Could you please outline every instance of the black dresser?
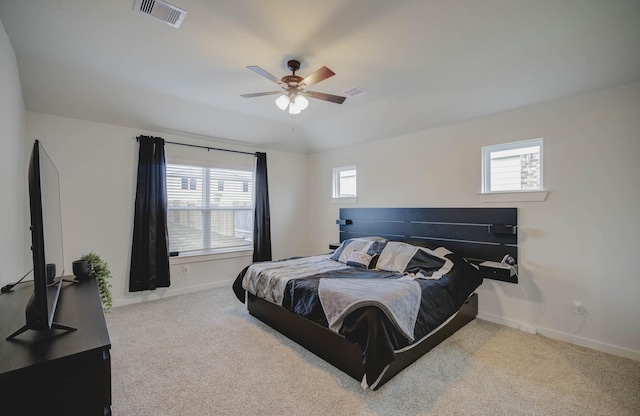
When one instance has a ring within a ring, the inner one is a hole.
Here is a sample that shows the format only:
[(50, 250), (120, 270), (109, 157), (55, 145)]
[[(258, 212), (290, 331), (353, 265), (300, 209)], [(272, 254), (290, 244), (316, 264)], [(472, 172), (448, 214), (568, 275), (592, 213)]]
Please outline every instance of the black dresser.
[(5, 338), (25, 324), (25, 308), (33, 290), (32, 283), (19, 284), (11, 291), (0, 296), (0, 390), (2, 397), (0, 401), (0, 414), (13, 415), (111, 415), (111, 386), (110, 353), (111, 344), (95, 278), (77, 283), (63, 283), (54, 321), (78, 329), (71, 332), (60, 330), (51, 331), (52, 336), (30, 329), (8, 342)]

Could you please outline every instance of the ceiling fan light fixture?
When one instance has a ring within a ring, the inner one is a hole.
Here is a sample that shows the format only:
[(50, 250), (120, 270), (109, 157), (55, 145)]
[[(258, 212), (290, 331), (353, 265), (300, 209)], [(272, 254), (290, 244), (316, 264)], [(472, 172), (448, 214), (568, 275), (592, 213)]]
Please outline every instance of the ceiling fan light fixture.
[(308, 107), (309, 103), (309, 102), (305, 97), (301, 95), (297, 95), (295, 98), (294, 102), (296, 106), (297, 106), (301, 109), (299, 110), (304, 110)]
[(293, 115), (297, 114), (301, 114), (300, 113), (302, 109), (301, 106), (295, 103), (296, 102), (291, 102), (289, 105), (289, 114)]
[(278, 107), (279, 108), (284, 111), (286, 109), (290, 102), (289, 97), (285, 94), (283, 94), (276, 99), (275, 102)]
[[(303, 94), (309, 97), (339, 104), (343, 103), (346, 97), (329, 94), (325, 93), (306, 91), (306, 88), (335, 75), (333, 71), (324, 66), (314, 72), (305, 78), (299, 77), (296, 73), (300, 67), (300, 62), (296, 60), (289, 60), (287, 64), (293, 75), (287, 75), (279, 79), (258, 66), (247, 66), (247, 68), (259, 75), (279, 85), (284, 91), (275, 101), (277, 106), (282, 110), (289, 109), (289, 114), (299, 114), (309, 106), (309, 100), (301, 94)], [(245, 94), (241, 94), (242, 97), (247, 98), (281, 94), (281, 91), (270, 91), (268, 92)]]

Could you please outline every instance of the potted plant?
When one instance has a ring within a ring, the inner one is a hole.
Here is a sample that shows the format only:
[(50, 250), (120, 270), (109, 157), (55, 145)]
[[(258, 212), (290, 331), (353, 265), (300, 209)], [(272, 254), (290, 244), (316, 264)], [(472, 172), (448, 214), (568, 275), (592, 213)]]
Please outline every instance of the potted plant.
[(108, 264), (92, 251), (88, 254), (84, 254), (80, 259), (88, 261), (91, 266), (90, 276), (95, 277), (97, 282), (102, 303), (105, 312), (108, 312), (112, 305), (112, 299), (110, 289), (112, 286), (108, 281), (112, 276)]

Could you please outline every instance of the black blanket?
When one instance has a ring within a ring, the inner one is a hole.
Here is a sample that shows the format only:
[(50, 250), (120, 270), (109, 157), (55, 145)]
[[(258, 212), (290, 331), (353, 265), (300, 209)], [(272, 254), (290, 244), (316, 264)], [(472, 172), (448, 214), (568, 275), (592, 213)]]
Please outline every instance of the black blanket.
[[(416, 279), (421, 288), (422, 299), (414, 330), (414, 340), (418, 341), (442, 324), (462, 307), (465, 301), (482, 282), (482, 278), (472, 266), (457, 255), (451, 253), (445, 256), (454, 263), (452, 269), (443, 276), (436, 280)], [(395, 351), (409, 346), (411, 342), (398, 331), (381, 309), (374, 306), (368, 306), (356, 310), (346, 317), (339, 332), (348, 340), (358, 344), (363, 352), (363, 363), (366, 370), (366, 380), (370, 385), (381, 375), (387, 365), (394, 360)], [(284, 295), (282, 307), (307, 319), (326, 327), (328, 323), (318, 296), (318, 286), (320, 278), (397, 279), (406, 274), (386, 271), (372, 270), (355, 267), (349, 267), (342, 270), (328, 272), (291, 280), (287, 284)], [(244, 303), (245, 293), (241, 283), (248, 267), (238, 275), (233, 285), (234, 292), (240, 301)]]

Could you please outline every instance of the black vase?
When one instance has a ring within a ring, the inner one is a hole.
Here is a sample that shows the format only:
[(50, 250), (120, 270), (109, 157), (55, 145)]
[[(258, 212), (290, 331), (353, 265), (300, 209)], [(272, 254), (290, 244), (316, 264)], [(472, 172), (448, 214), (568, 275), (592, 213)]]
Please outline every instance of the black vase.
[(73, 262), (72, 269), (73, 267), (73, 274), (80, 280), (86, 279), (90, 276), (91, 270), (91, 264), (86, 260), (78, 260)]

